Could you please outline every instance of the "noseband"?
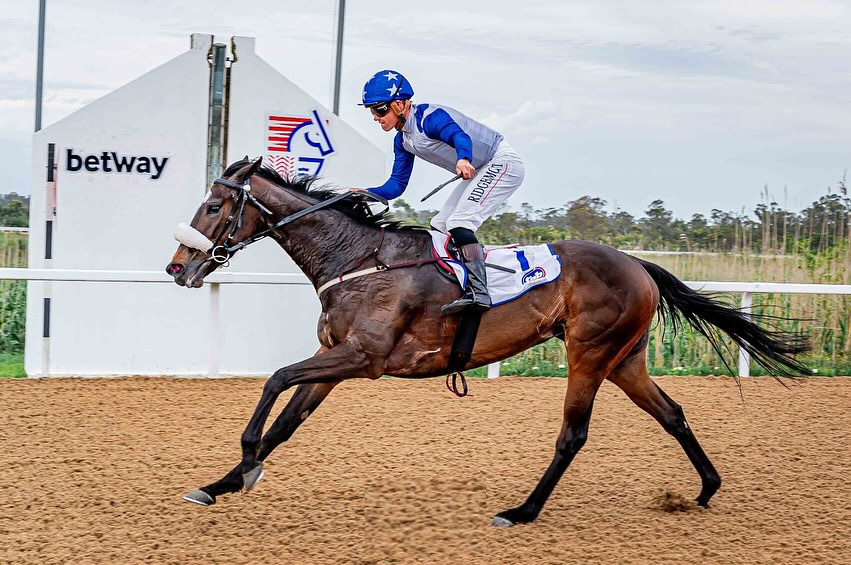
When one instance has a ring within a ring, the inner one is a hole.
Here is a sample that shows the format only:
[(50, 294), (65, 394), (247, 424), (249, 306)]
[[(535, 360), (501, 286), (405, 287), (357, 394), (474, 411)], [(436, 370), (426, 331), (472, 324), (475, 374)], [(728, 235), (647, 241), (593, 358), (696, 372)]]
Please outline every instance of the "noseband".
[[(224, 178), (215, 179), (212, 184), (219, 184), (236, 190), (235, 205), (215, 240), (211, 241), (191, 226), (179, 224), (174, 237), (180, 242), (188, 247), (207, 253), (213, 261), (226, 266), (232, 256), (238, 251), (259, 240), (269, 236), (273, 231), (315, 211), (328, 207), (352, 195), (361, 195), (387, 205), (387, 201), (383, 198), (367, 191), (348, 191), (289, 215), (274, 224), (272, 212), (252, 195), (249, 177), (240, 184)], [(250, 203), (260, 211), (268, 227), (264, 230), (238, 243), (232, 243), (236, 233), (242, 226), (246, 203)]]

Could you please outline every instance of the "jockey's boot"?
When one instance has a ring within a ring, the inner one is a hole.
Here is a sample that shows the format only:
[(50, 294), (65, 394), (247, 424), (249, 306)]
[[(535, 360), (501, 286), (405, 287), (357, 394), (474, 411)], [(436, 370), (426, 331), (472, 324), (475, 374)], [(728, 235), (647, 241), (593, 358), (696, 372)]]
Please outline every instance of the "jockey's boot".
[(490, 297), (487, 290), (486, 270), (483, 247), (477, 242), (460, 246), (459, 250), (468, 272), (467, 283), (463, 297), (442, 307), (442, 314), (447, 315), (455, 314), (469, 307), (473, 307), (481, 311), (489, 310), (492, 306)]

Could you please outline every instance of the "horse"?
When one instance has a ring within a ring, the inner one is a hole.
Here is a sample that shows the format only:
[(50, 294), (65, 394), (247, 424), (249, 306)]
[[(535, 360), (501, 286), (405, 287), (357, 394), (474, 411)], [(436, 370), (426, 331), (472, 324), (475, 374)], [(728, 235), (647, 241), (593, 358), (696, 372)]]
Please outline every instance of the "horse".
[[(461, 296), (461, 288), (438, 272), (433, 264), (432, 241), (428, 230), (399, 223), (386, 211), (371, 213), (368, 194), (315, 186), (315, 179), (287, 179), (248, 157), (229, 166), (212, 185), (189, 225), (180, 225), (176, 237), (181, 242), (166, 269), (178, 285), (194, 288), (202, 286), (204, 278), (240, 250), (263, 237), (272, 237), (300, 268), (318, 292), (322, 309), (317, 330), (320, 347), (312, 357), (276, 370), (265, 382), (260, 399), (241, 437), (242, 458), (236, 466), (217, 481), (188, 493), (183, 499), (206, 507), (226, 493), (251, 490), (263, 475), (263, 463), (279, 444), (286, 441), (342, 380), (358, 378), (377, 379), (384, 375), (409, 379), (445, 376), (459, 316), (441, 316), (441, 306)], [(659, 266), (597, 243), (571, 240), (550, 244), (564, 266), (561, 276), (483, 314), (467, 369), (494, 363), (555, 337), (566, 346), (568, 371), (562, 422), (551, 463), (524, 503), (496, 514), (491, 524), (504, 527), (535, 521), (552, 491), (586, 440), (595, 396), (605, 378), (617, 385), (635, 404), (653, 417), (681, 446), (702, 481), (696, 504), (706, 508), (722, 480), (689, 426), (682, 408), (649, 377), (646, 364), (649, 329), (656, 316), (672, 318), (676, 332), (685, 320), (722, 352), (717, 331), (724, 332), (775, 377), (810, 374), (797, 356), (809, 350), (806, 337), (762, 327), (757, 319), (725, 304), (716, 297), (696, 292)], [(264, 435), (263, 428), (279, 395), (292, 387), (298, 387)]]

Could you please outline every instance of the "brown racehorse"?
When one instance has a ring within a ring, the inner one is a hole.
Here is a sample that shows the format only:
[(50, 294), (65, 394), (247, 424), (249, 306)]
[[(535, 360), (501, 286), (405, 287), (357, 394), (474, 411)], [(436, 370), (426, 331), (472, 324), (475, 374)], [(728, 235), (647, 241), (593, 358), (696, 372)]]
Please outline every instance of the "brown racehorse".
[[(459, 297), (461, 290), (425, 261), (432, 257), (430, 236), (422, 229), (399, 226), (383, 213), (370, 216), (364, 195), (310, 188), (310, 180), (289, 181), (247, 159), (231, 165), (213, 186), (188, 227), (184, 225), (179, 246), (166, 270), (180, 286), (201, 287), (204, 278), (238, 250), (261, 237), (273, 237), (316, 288), (345, 273), (364, 270), (379, 263), (405, 265), (342, 281), (322, 292), (318, 336), (321, 347), (313, 357), (279, 369), (267, 380), (258, 404), (241, 438), (242, 461), (220, 480), (187, 494), (185, 500), (204, 505), (213, 504), (220, 494), (251, 489), (262, 476), (262, 462), (293, 433), (341, 380), (359, 378), (379, 379), (382, 375), (410, 378), (444, 376), (458, 317), (441, 316), (441, 306)], [(761, 328), (737, 310), (694, 291), (660, 267), (605, 246), (582, 241), (568, 241), (551, 244), (563, 263), (562, 274), (556, 281), (531, 290), (518, 299), (485, 312), (468, 368), (494, 363), (556, 336), (567, 347), (568, 375), (562, 425), (551, 464), (525, 502), (494, 517), (493, 524), (505, 526), (533, 521), (577, 452), (585, 442), (594, 398), (604, 379), (611, 380), (679, 442), (703, 481), (697, 503), (706, 507), (722, 481), (687, 424), (682, 409), (649, 378), (645, 361), (649, 327), (657, 312), (676, 320), (679, 315), (714, 343), (717, 327), (774, 375), (807, 374), (808, 370), (794, 357), (808, 349), (804, 338)], [(280, 393), (296, 385), (297, 389), (284, 409), (261, 438), (264, 425)]]

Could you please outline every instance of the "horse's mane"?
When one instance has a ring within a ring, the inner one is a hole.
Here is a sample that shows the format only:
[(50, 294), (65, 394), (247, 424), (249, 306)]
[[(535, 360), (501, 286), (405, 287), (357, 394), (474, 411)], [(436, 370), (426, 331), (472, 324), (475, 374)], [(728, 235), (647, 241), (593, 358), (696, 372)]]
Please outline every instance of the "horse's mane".
[[(368, 205), (369, 199), (360, 195), (353, 194), (348, 198), (343, 199), (331, 205), (330, 208), (337, 210), (361, 224), (367, 226), (383, 228), (393, 231), (422, 229), (422, 226), (408, 224), (394, 217), (389, 209), (377, 214), (372, 213)], [(254, 174), (272, 183), (287, 189), (310, 197), (320, 201), (325, 201), (340, 194), (336, 187), (328, 185), (313, 186), (319, 181), (319, 177), (302, 175), (288, 178), (283, 177), (276, 170), (264, 165)], [(247, 159), (243, 159), (228, 166), (222, 176), (227, 177), (236, 173), (251, 162)]]

